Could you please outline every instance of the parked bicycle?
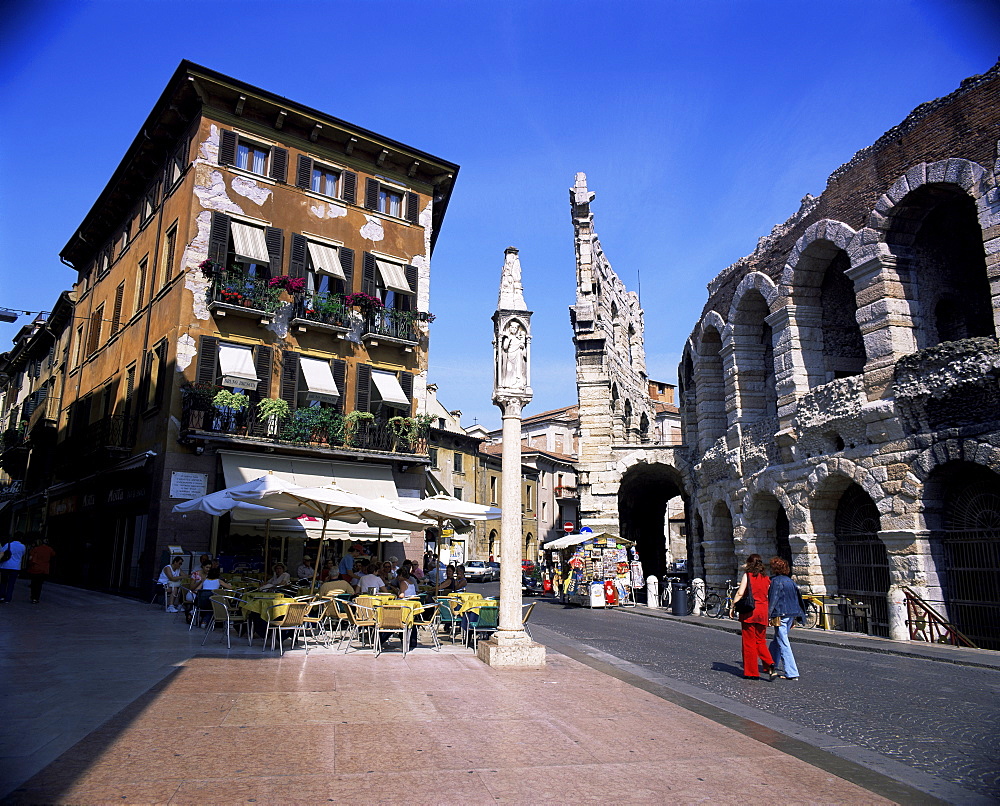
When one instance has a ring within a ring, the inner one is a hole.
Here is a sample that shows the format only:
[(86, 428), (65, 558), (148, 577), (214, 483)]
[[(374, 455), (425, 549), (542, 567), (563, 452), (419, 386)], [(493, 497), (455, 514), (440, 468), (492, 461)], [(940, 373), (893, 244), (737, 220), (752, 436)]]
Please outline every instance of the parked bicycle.
[[(662, 580), (660, 596), (661, 606), (676, 613), (676, 609), (673, 606), (673, 583), (681, 583), (683, 580), (679, 577), (664, 576)], [(690, 585), (686, 584), (681, 593), (684, 597), (681, 615), (689, 615), (692, 611), (692, 590)]]
[(704, 613), (709, 617), (714, 618), (722, 618), (727, 617), (733, 602), (735, 594), (738, 589), (738, 585), (732, 580), (726, 580), (726, 588), (724, 596), (714, 590), (707, 595), (705, 599)]

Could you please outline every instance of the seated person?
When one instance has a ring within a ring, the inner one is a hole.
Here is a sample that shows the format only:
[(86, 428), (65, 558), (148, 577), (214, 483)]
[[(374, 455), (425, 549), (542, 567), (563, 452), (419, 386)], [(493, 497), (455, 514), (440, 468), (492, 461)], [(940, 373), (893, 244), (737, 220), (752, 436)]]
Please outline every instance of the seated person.
[[(211, 560), (204, 560), (199, 569), (192, 571), (191, 578), (193, 581), (198, 582), (207, 579), (208, 572), (213, 568)], [(202, 555), (203, 557), (207, 557), (207, 555)]]
[(417, 586), (414, 580), (408, 576), (408, 570), (405, 566), (401, 566), (397, 573), (395, 583), (398, 588), (398, 594), (400, 598), (407, 598), (416, 597), (418, 594)]
[(465, 575), (465, 568), (464, 564), (459, 564), (456, 569), (454, 582), (455, 586), (454, 590), (459, 591), (465, 590), (467, 586), (467, 581)]
[(455, 592), (460, 589), (456, 586), (455, 572), (455, 568), (452, 564), (446, 567), (445, 578), (438, 587), (438, 591), (446, 593)]
[(357, 593), (370, 593), (374, 588), (377, 592), (386, 593), (390, 592), (383, 579), (373, 571), (378, 570), (378, 566), (364, 565), (361, 568), (361, 575), (354, 586)]
[(320, 572), (319, 577), (320, 581), (327, 582), (337, 578), (338, 574), (333, 560), (328, 560), (324, 562), (323, 567)]
[(354, 589), (348, 581), (339, 577), (338, 579), (328, 581), (320, 587), (318, 595), (322, 597), (333, 597), (340, 593), (354, 594)]
[(291, 580), (290, 576), (286, 571), (285, 565), (281, 563), (276, 563), (273, 567), (273, 575), (265, 584), (261, 586), (261, 590), (273, 589), (273, 588), (290, 584)]
[(182, 556), (175, 556), (170, 565), (164, 566), (158, 579), (159, 584), (169, 585), (169, 592), (168, 603), (166, 609), (167, 612), (178, 612), (178, 606), (179, 590), (183, 576), (181, 570), (184, 560)]
[(303, 557), (302, 563), (298, 567), (296, 571), (297, 579), (307, 579), (312, 580), (315, 572), (312, 558), (308, 555)]
[(212, 609), (210, 598), (218, 593), (218, 589), (232, 590), (231, 585), (220, 579), (219, 569), (211, 567), (209, 562), (206, 578), (200, 580), (194, 589), (196, 596), (197, 607), (200, 613), (200, 623), (203, 627), (208, 622)]

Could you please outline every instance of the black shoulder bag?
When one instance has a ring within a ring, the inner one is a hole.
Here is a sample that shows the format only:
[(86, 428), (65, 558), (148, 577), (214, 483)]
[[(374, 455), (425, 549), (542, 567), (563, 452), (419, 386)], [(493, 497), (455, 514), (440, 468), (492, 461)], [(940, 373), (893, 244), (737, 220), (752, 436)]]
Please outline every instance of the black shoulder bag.
[(748, 574), (746, 578), (747, 585), (743, 596), (734, 603), (733, 608), (738, 615), (748, 615), (753, 612), (756, 606), (755, 599), (753, 593), (750, 576)]

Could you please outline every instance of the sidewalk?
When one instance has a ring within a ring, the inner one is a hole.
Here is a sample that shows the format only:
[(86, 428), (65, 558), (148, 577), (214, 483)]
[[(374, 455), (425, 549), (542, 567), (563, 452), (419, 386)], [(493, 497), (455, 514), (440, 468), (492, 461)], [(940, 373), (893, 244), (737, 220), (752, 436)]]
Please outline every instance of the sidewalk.
[(418, 649), (403, 659), (397, 650), (374, 658), (370, 652), (344, 654), (324, 649), (290, 652), (281, 658), (235, 639), (231, 652), (213, 635), (202, 651), (203, 634), (161, 610), (119, 598), (51, 585), (41, 605), (31, 606), (20, 585), (14, 602), (1, 608), (6, 733), (0, 745), (0, 797), (6, 803), (282, 803), (360, 802), (461, 803), (711, 802), (740, 804), (769, 796), (778, 773), (785, 803), (886, 803), (872, 788), (898, 801), (929, 802), (926, 796), (846, 765), (841, 776), (782, 751), (782, 737), (731, 728), (552, 650), (545, 669), (501, 672), (483, 665), (466, 648)]
[[(902, 642), (858, 633), (796, 628), (792, 633), (795, 643), (824, 645), (856, 650), (896, 655), (985, 668), (1000, 670), (1000, 652), (916, 641)], [(626, 615), (650, 617), (677, 621), (736, 634), (740, 633), (739, 623), (727, 618), (716, 619), (705, 616), (675, 616), (663, 608), (651, 608), (638, 604), (635, 608), (614, 608), (613, 612)]]

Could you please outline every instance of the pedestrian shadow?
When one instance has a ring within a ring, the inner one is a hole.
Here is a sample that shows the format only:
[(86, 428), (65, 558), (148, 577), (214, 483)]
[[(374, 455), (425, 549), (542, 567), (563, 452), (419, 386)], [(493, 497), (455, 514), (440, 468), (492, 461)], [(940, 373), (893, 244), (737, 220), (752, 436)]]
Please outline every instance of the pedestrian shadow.
[(743, 674), (743, 670), (741, 667), (721, 662), (714, 662), (711, 667), (712, 671), (719, 672), (725, 672), (742, 678)]

